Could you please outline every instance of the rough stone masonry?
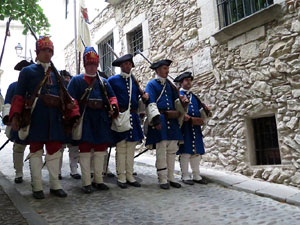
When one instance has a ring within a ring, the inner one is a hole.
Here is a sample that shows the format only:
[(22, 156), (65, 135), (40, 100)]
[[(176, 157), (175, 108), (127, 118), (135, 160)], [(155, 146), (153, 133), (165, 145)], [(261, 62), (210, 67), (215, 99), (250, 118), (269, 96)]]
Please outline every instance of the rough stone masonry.
[[(217, 43), (210, 38), (200, 40), (198, 31), (202, 26), (201, 9), (195, 0), (167, 0), (163, 1), (153, 0), (125, 0), (116, 5), (110, 4), (93, 20), (91, 34), (95, 44), (98, 40), (96, 35), (110, 19), (115, 19), (119, 32), (121, 48), (120, 54), (125, 54), (127, 49), (124, 40), (127, 34), (123, 31), (123, 27), (139, 15), (144, 13), (148, 23), (150, 47), (145, 50), (152, 61), (164, 58), (168, 58), (174, 61), (171, 68), (170, 75), (174, 77), (184, 71), (192, 71), (195, 77), (193, 91), (199, 94), (202, 100), (212, 107), (213, 116), (203, 128), (204, 139), (206, 151), (201, 163), (205, 166), (232, 171), (272, 182), (300, 187), (300, 135), (299, 131), (300, 103), (300, 35), (300, 13), (298, 0), (282, 2), (280, 6), (282, 11), (281, 16), (272, 21), (251, 29), (222, 43)], [(249, 119), (267, 114), (274, 114), (276, 119), (281, 160), (281, 165), (259, 166), (252, 165), (250, 158), (254, 154), (253, 141), (249, 136)], [(149, 65), (138, 56), (134, 58), (136, 65), (134, 73), (143, 86), (155, 75), (149, 70)], [(72, 43), (66, 47), (66, 58), (74, 59), (72, 47)], [(260, 15), (253, 15), (258, 20)]]

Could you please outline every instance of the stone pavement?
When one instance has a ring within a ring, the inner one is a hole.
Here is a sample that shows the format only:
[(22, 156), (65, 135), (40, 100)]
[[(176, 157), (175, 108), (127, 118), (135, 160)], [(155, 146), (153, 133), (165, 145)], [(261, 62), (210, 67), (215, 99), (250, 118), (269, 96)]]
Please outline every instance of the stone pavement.
[[(233, 175), (229, 173), (201, 168), (202, 173), (214, 181), (219, 182), (222, 186), (215, 183), (204, 185), (196, 184), (192, 186), (185, 185), (180, 189), (161, 190), (157, 184), (156, 172), (153, 165), (154, 157), (148, 154), (143, 155), (138, 158), (134, 169), (138, 174), (138, 180), (142, 182), (142, 188), (130, 187), (124, 190), (117, 187), (115, 178), (106, 178), (105, 180), (110, 188), (110, 191), (95, 191), (90, 195), (82, 194), (80, 189), (81, 181), (70, 178), (69, 173), (67, 152), (64, 156), (63, 175), (62, 185), (69, 195), (65, 200), (49, 195), (48, 176), (46, 168), (43, 172), (44, 188), (46, 199), (42, 200), (32, 199), (30, 185), (30, 176), (28, 163), (25, 163), (25, 169), (24, 184), (13, 184), (14, 174), (12, 163), (11, 143), (0, 154), (0, 170), (10, 182), (12, 186), (19, 191), (31, 209), (44, 219), (51, 225), (77, 225), (108, 224), (115, 225), (122, 224), (126, 225), (133, 224), (151, 225), (162, 224), (183, 224), (218, 225), (231, 224), (235, 225), (246, 224), (270, 224), (290, 225), (297, 224), (300, 219), (300, 207), (252, 194), (255, 192), (263, 195), (268, 190), (272, 190), (273, 183), (267, 189), (263, 185), (256, 187), (257, 183), (251, 183), (252, 180), (242, 176)], [(236, 188), (249, 188), (248, 192), (224, 188), (223, 184)], [(110, 167), (114, 172), (114, 153), (110, 161)], [(270, 191), (269, 195), (274, 195), (275, 191)], [(31, 224), (27, 219), (28, 224)]]
[[(300, 206), (300, 189), (293, 187), (280, 184), (271, 183), (264, 181), (255, 180), (243, 175), (235, 173), (223, 171), (202, 167), (200, 167), (201, 176), (202, 175), (208, 178), (215, 183), (219, 184), (226, 187), (255, 194), (266, 197), (272, 198), (272, 199)], [(137, 158), (136, 161), (146, 164), (151, 165), (155, 165), (155, 157), (150, 156), (146, 154)], [(175, 168), (179, 173), (180, 167), (178, 162), (176, 162)]]
[(0, 219), (1, 225), (15, 225), (17, 224), (22, 225), (26, 225), (28, 224), (23, 216), (22, 216), (13, 203), (4, 191), (1, 185), (0, 186), (0, 200), (1, 198), (0, 205)]

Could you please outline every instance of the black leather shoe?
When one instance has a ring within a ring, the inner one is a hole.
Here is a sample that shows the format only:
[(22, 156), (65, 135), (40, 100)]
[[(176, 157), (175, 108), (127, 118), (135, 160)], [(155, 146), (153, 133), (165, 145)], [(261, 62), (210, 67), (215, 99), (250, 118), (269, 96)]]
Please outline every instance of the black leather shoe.
[(133, 176), (137, 176), (137, 173), (135, 172), (133, 172)]
[(166, 189), (164, 190), (169, 189), (170, 189), (170, 187), (168, 183), (164, 184), (160, 184), (160, 188), (162, 189)]
[(141, 184), (140, 183), (136, 181), (132, 182), (127, 181), (127, 185), (128, 184), (131, 186), (137, 187), (141, 187)]
[(120, 188), (125, 189), (127, 188), (127, 184), (126, 183), (122, 183), (118, 181), (117, 180), (117, 184)]
[(43, 191), (33, 191), (33, 197), (36, 199), (44, 199), (45, 197)]
[(65, 198), (63, 197), (67, 197), (67, 193), (62, 189), (56, 189), (58, 190), (50, 189), (50, 193), (58, 197)]
[(192, 180), (183, 180), (181, 181), (185, 184), (191, 185), (194, 185), (194, 181)]
[(60, 180), (62, 180), (62, 175), (60, 173), (58, 176), (59, 181)]
[(109, 190), (109, 188), (106, 184), (102, 183), (94, 183), (93, 181), (92, 185), (93, 187), (99, 190)]
[(112, 173), (110, 172), (106, 174), (106, 176), (112, 178), (116, 176)]
[(208, 184), (208, 181), (207, 180), (202, 178), (201, 180), (193, 180), (194, 182), (200, 184), (204, 184), (204, 185)]
[(75, 179), (81, 179), (81, 175), (79, 174), (70, 174), (71, 177)]
[(88, 186), (83, 186), (82, 189), (83, 192), (87, 194), (91, 194), (92, 192), (92, 186), (90, 185), (86, 185)]
[(18, 177), (14, 179), (14, 182), (17, 183), (22, 183), (23, 182), (23, 178), (22, 177)]
[(91, 178), (95, 177), (94, 176), (94, 173), (91, 173)]
[(170, 180), (170, 186), (171, 186), (175, 188), (181, 188), (181, 184), (180, 184), (176, 182), (171, 182)]

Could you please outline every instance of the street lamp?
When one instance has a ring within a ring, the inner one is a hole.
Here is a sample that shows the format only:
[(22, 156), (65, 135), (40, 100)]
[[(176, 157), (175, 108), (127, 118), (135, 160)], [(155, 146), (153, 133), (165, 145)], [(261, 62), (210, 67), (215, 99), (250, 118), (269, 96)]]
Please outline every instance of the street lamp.
[(25, 47), (25, 56), (21, 56), (23, 49), (22, 45), (19, 43), (15, 46), (15, 48), (17, 56), (24, 59), (28, 61), (32, 60), (31, 49), (30, 52), (30, 57), (27, 57), (26, 54), (26, 44)]
[(19, 42), (15, 47), (16, 53), (19, 58), (22, 52), (23, 48)]

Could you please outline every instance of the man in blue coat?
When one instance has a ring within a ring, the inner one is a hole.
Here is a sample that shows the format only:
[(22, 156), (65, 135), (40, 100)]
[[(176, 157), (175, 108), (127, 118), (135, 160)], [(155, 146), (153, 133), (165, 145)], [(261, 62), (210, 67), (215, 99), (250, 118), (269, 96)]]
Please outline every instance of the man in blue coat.
[[(11, 130), (11, 127), (9, 121), (9, 113), (11, 106), (12, 100), (14, 96), (16, 93), (17, 82), (12, 82), (9, 86), (5, 97), (3, 110), (2, 115), (3, 119), (2, 120), (5, 125), (7, 125), (6, 130), (6, 134), (9, 139), (14, 142), (13, 147), (13, 160), (15, 172), (15, 180), (14, 178), (15, 183), (22, 183), (23, 181), (23, 165), (24, 153), (26, 146), (29, 142), (22, 140), (20, 140), (18, 136), (18, 132)], [(20, 71), (25, 67), (30, 65), (34, 63), (33, 62), (29, 62), (25, 60), (21, 60), (14, 68), (14, 69)]]
[[(180, 83), (180, 95), (185, 96), (189, 99), (189, 104), (188, 111), (184, 118), (184, 122), (181, 128), (183, 135), (184, 139), (184, 143), (180, 147), (178, 152), (176, 153), (180, 155), (180, 164), (182, 175), (182, 182), (193, 186), (194, 182), (202, 184), (207, 184), (207, 181), (200, 176), (200, 170), (199, 170), (201, 155), (203, 155), (205, 152), (202, 133), (201, 127), (204, 123), (204, 118), (202, 117), (200, 112), (203, 111), (203, 107), (205, 107), (200, 101), (197, 96), (191, 92), (193, 77), (191, 72), (186, 72), (176, 77), (174, 81)], [(193, 178), (191, 180), (188, 169), (190, 164), (192, 171)]]
[[(92, 191), (92, 185), (99, 190), (109, 190), (108, 186), (103, 183), (103, 172), (104, 158), (107, 154), (107, 148), (112, 145), (113, 141), (112, 133), (110, 129), (111, 125), (111, 117), (116, 117), (119, 113), (117, 100), (113, 91), (106, 79), (102, 78), (97, 74), (97, 70), (99, 63), (99, 56), (93, 47), (86, 47), (83, 56), (83, 58), (85, 73), (73, 77), (68, 86), (68, 90), (72, 97), (78, 101), (80, 108), (81, 115), (83, 115), (82, 129), (82, 133), (79, 145), (80, 155), (80, 163), (82, 178), (82, 189), (84, 193), (90, 194)], [(94, 150), (93, 159), (94, 174), (92, 183), (91, 179), (91, 151)]]
[[(65, 139), (64, 126), (64, 121), (68, 121), (75, 120), (79, 115), (78, 105), (72, 100), (69, 102), (62, 101), (60, 94), (63, 90), (62, 85), (59, 79), (52, 71), (51, 63), (50, 62), (54, 52), (54, 47), (52, 41), (47, 37), (40, 37), (36, 43), (37, 63), (26, 67), (20, 72), (16, 93), (13, 99), (9, 117), (11, 124), (13, 130), (19, 130), (19, 138), (22, 133), (27, 137), (30, 147), (29, 159), (32, 181), (33, 197), (37, 199), (43, 199), (44, 195), (42, 183), (42, 176), (41, 172), (43, 167), (43, 147), (45, 144), (47, 153), (45, 157), (46, 165), (49, 171), (50, 187), (50, 193), (60, 197), (66, 197), (67, 195), (62, 188), (58, 179), (59, 167), (59, 162), (61, 154), (60, 149)], [(31, 120), (24, 125), (24, 116), (21, 114), (28, 111), (31, 112)]]
[(139, 101), (142, 97), (146, 102), (149, 97), (147, 93), (141, 93), (137, 82), (133, 76), (131, 71), (134, 66), (133, 57), (131, 54), (127, 54), (115, 60), (112, 64), (112, 66), (116, 66), (121, 68), (121, 74), (118, 74), (111, 77), (108, 80), (114, 91), (116, 95), (120, 109), (120, 112), (124, 112), (129, 109), (130, 111), (130, 124), (131, 128), (123, 132), (115, 130), (114, 132), (114, 137), (116, 145), (116, 158), (118, 181), (118, 186), (122, 188), (127, 188), (127, 184), (136, 187), (142, 186), (136, 180), (133, 176), (134, 155), (135, 149), (137, 144), (141, 142), (144, 137), (143, 134), (138, 113), (138, 107)]
[(178, 89), (167, 79), (169, 72), (169, 67), (172, 62), (173, 61), (165, 59), (167, 60), (161, 60), (151, 65), (151, 69), (155, 70), (156, 74), (155, 79), (149, 81), (146, 87), (146, 91), (149, 95), (149, 103), (146, 109), (149, 124), (147, 133), (146, 146), (150, 148), (156, 148), (156, 165), (159, 183), (161, 189), (169, 189), (169, 185), (176, 188), (180, 188), (182, 186), (174, 179), (174, 170), (176, 154), (178, 147), (178, 141), (182, 141), (183, 139), (180, 128), (179, 119), (182, 112), (182, 102), (186, 102), (186, 99), (179, 100)]

